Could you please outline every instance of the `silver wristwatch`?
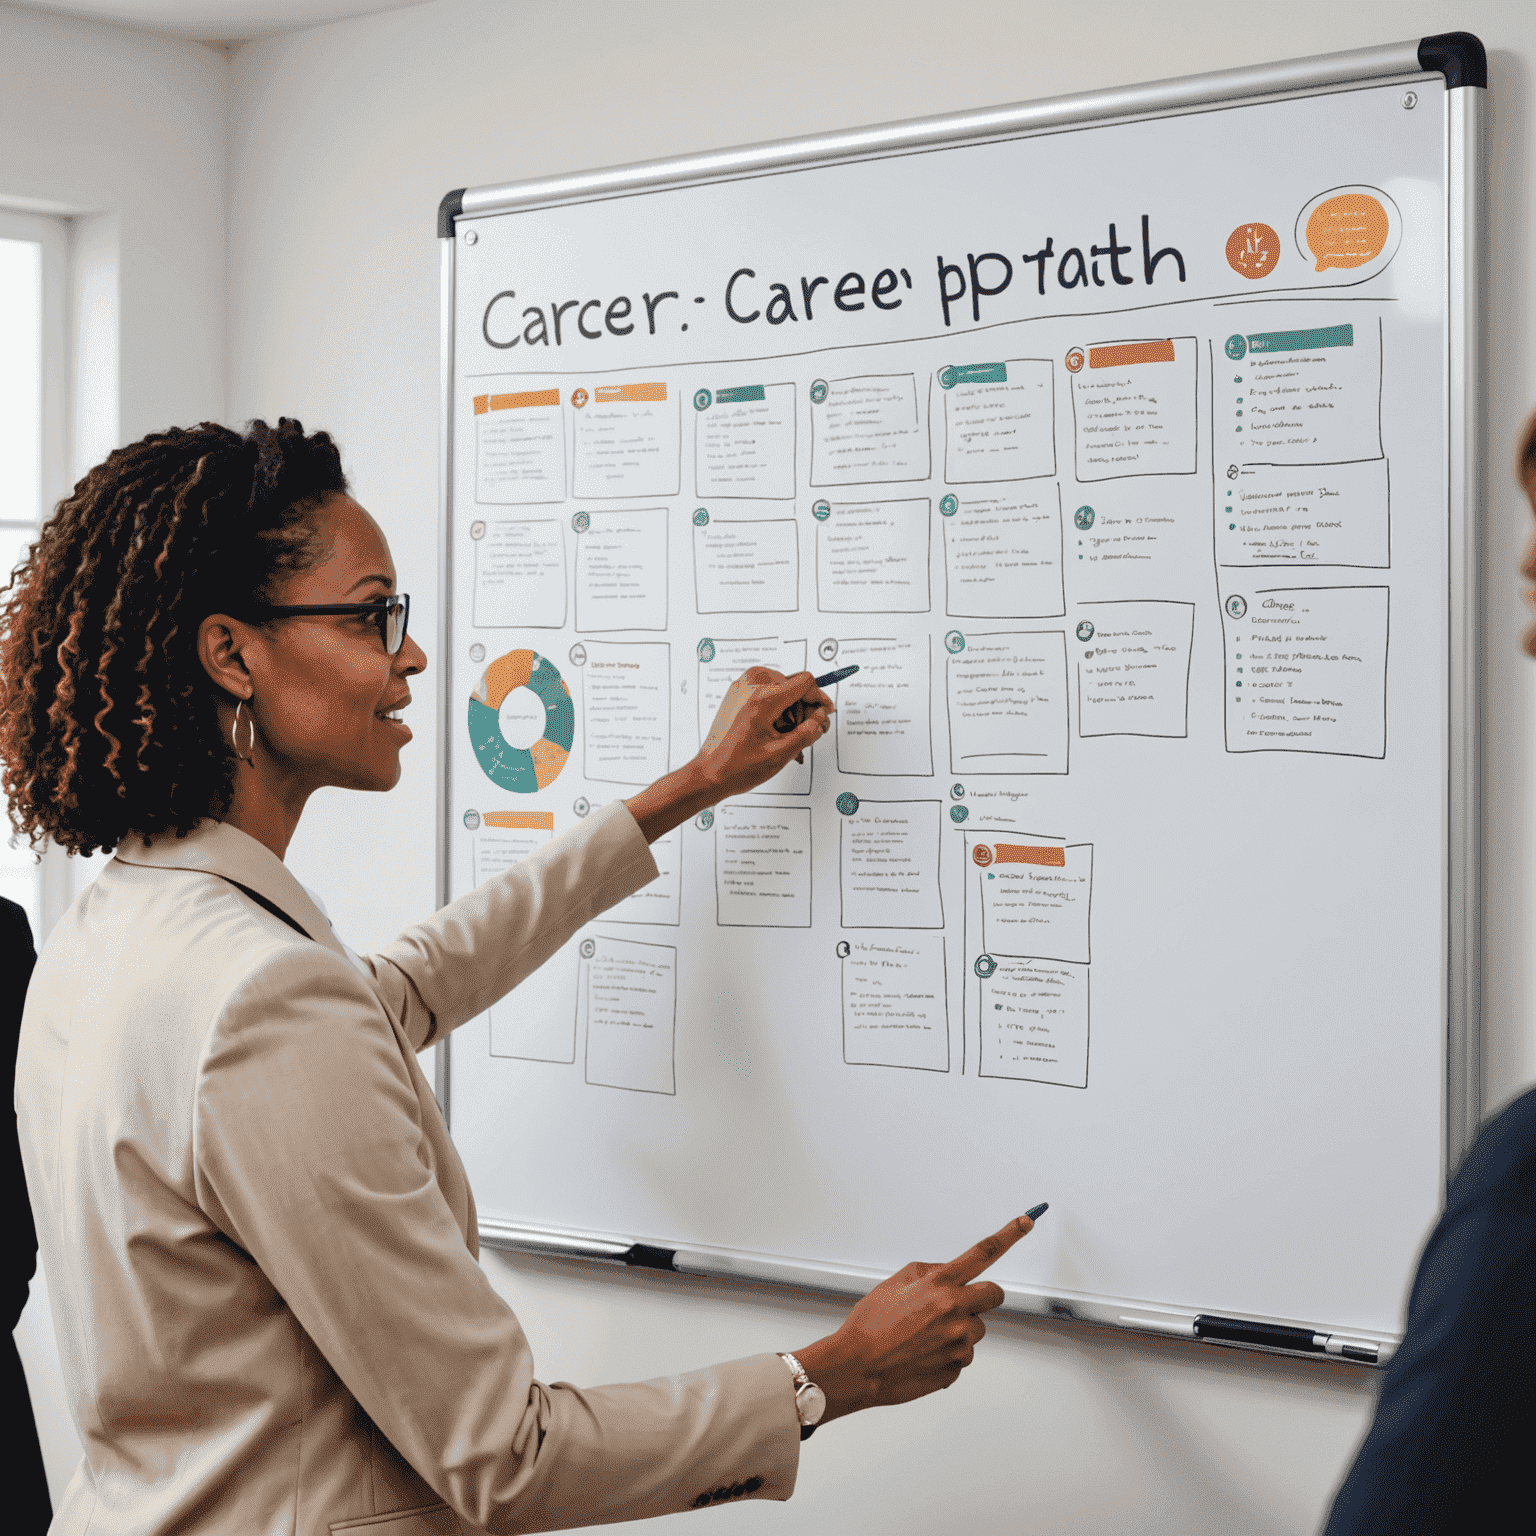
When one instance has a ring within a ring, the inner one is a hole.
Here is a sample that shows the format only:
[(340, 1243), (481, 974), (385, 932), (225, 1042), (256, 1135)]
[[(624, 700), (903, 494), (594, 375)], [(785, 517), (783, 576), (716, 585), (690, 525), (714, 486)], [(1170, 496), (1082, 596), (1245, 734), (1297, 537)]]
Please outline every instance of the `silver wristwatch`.
[(785, 1362), (794, 1380), (796, 1412), (801, 1426), (801, 1441), (808, 1439), (823, 1416), (827, 1406), (825, 1394), (819, 1386), (810, 1381), (808, 1374), (795, 1356), (787, 1352), (780, 1352), (780, 1358)]

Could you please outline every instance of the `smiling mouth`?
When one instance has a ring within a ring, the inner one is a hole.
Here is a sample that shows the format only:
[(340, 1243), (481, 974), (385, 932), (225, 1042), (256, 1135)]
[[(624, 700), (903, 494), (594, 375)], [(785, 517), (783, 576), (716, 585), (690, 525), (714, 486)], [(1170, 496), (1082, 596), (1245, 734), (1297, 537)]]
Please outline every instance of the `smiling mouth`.
[(401, 716), (401, 710), (398, 709), (393, 711), (381, 711), (375, 712), (375, 718), (393, 723), (402, 724), (404, 723)]

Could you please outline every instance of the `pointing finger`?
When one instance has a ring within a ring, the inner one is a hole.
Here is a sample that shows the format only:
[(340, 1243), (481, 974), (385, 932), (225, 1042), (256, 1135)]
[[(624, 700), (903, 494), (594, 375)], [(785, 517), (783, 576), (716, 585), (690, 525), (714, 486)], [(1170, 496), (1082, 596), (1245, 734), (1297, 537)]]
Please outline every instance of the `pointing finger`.
[(1031, 1231), (1034, 1223), (1028, 1216), (1021, 1215), (990, 1236), (985, 1238), (940, 1269), (936, 1278), (964, 1284), (973, 1280), (1005, 1254), (1018, 1240)]

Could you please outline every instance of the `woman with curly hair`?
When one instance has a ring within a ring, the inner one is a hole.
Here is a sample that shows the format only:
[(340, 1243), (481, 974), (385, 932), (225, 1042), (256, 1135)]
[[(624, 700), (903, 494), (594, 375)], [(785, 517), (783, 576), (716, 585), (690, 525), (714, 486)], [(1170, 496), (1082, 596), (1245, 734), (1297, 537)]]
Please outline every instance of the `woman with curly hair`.
[[(974, 1276), (1030, 1225), (1025, 1217), (948, 1266), (910, 1266), (859, 1303), (839, 1331), (787, 1357), (766, 1354), (647, 1383), (583, 1390), (536, 1380), (527, 1338), (477, 1266), (474, 1200), (416, 1053), (505, 994), (591, 918), (656, 875), (648, 844), (707, 805), (762, 783), (827, 729), (831, 704), (806, 674), (749, 673), (733, 687), (699, 756), (627, 802), (616, 802), (368, 958), (350, 952), (282, 861), (309, 796), (324, 785), (384, 791), (398, 782), (410, 678), (425, 667), (383, 533), (349, 494), (335, 444), (288, 419), (240, 434), (212, 424), (155, 434), (116, 452), (81, 481), (43, 529), (0, 612), (0, 764), (16, 830), (78, 852), (116, 851), (43, 946), (26, 1005), (16, 1079), (19, 1130), (66, 1384), (85, 1454), (53, 1525), (56, 1532), (368, 1532), (370, 1536), (547, 1529), (653, 1515), (745, 1496), (789, 1497), (801, 1440), (817, 1420), (947, 1387), (958, 1376), (1002, 1291)], [(786, 735), (773, 724), (797, 700), (806, 719)]]

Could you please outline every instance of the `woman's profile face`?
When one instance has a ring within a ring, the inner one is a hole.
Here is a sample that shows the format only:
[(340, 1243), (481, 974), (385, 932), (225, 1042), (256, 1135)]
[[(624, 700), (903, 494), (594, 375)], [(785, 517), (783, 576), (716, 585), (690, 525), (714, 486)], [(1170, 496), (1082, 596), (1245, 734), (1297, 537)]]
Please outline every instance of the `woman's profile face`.
[[(427, 658), (408, 632), (397, 654), (387, 654), (376, 618), (365, 615), (285, 616), (264, 627), (248, 651), (258, 729), (257, 762), (265, 756), (281, 776), (312, 790), (326, 785), (365, 790), (391, 789), (400, 777), (399, 751), (413, 735), (397, 714), (411, 701), (407, 678), (425, 668)], [(317, 543), (323, 552), (318, 564), (289, 578), (271, 597), (274, 604), (295, 605), (367, 602), (397, 593), (395, 568), (384, 534), (368, 513), (352, 497), (338, 493), (328, 496), (313, 514)]]

